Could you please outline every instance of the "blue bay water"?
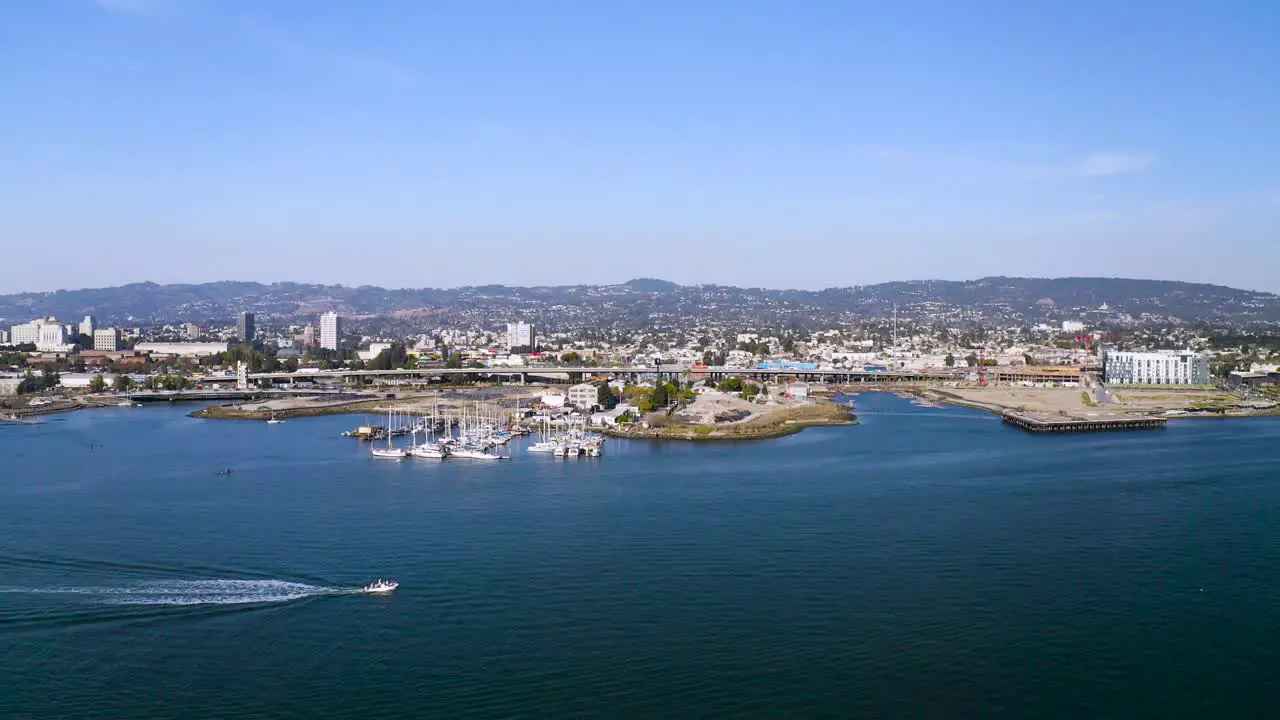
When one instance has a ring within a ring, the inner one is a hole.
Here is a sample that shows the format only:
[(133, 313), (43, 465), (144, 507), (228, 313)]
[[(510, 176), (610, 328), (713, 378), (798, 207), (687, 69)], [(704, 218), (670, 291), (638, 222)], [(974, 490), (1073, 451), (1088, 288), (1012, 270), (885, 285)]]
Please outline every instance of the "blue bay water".
[[(40, 427), (0, 426), (0, 717), (368, 717), (381, 712), (441, 718), (602, 716), (919, 717), (1237, 716), (1270, 714), (1280, 656), (1280, 425), (1276, 420), (1179, 422), (1162, 431), (1047, 437), (1024, 434), (977, 410), (917, 408), (890, 395), (863, 395), (858, 427), (813, 429), (779, 440), (733, 445), (609, 441), (604, 458), (565, 462), (512, 447), (508, 464), (371, 460), (364, 445), (337, 435), (358, 417), (299, 418), (280, 425), (190, 419), (185, 408), (113, 409), (52, 417)], [(378, 577), (396, 578), (402, 588), (386, 598), (348, 592)]]

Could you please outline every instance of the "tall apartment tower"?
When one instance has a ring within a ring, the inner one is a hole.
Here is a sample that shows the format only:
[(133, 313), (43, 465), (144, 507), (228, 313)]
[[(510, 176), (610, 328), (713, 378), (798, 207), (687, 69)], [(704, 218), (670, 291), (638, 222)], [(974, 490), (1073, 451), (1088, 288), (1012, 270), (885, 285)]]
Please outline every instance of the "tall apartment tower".
[(508, 323), (507, 328), (507, 342), (508, 350), (520, 347), (527, 347), (531, 351), (535, 349), (535, 331), (533, 325), (522, 322)]
[(255, 320), (254, 313), (245, 311), (240, 313), (237, 328), (237, 335), (241, 342), (249, 343), (253, 341), (256, 335)]
[(338, 350), (342, 332), (342, 324), (341, 317), (334, 312), (326, 312), (320, 316), (320, 347), (324, 349), (334, 350)]

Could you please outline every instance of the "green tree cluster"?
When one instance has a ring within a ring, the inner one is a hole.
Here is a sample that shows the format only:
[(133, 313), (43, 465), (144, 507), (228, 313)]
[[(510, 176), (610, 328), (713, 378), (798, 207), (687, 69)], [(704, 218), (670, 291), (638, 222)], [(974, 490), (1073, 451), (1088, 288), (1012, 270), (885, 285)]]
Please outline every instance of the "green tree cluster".
[(178, 375), (151, 375), (146, 378), (144, 385), (145, 388), (153, 390), (167, 390), (172, 391), (188, 389), (194, 386), (194, 382), (189, 378)]
[(651, 406), (655, 409), (664, 407), (669, 403), (670, 399), (667, 384), (658, 384), (654, 389), (649, 398)]
[(734, 376), (725, 379), (717, 385), (717, 390), (724, 392), (742, 392), (744, 388), (744, 383), (741, 377)]
[(597, 403), (603, 410), (611, 410), (616, 407), (620, 400), (611, 386), (607, 383), (603, 383), (598, 387), (597, 396)]
[(245, 362), (248, 366), (248, 371), (252, 373), (272, 372), (277, 370), (277, 362), (273, 345), (259, 348), (247, 343), (239, 343), (231, 346), (219, 356), (221, 366), (235, 367), (238, 362)]
[(365, 366), (369, 369), (382, 370), (403, 369), (409, 367), (411, 363), (405, 345), (401, 343), (394, 343), (388, 348), (383, 350), (371, 361)]

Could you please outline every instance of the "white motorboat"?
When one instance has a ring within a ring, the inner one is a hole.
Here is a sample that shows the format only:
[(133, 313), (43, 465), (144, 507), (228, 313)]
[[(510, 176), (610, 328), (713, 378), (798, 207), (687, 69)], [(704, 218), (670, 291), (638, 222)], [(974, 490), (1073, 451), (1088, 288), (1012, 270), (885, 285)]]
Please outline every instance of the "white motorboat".
[(443, 448), (426, 445), (420, 445), (413, 448), (409, 453), (414, 457), (430, 459), (444, 459), (448, 454)]
[(370, 593), (387, 593), (395, 590), (398, 586), (398, 582), (394, 581), (380, 579), (375, 582), (368, 585), (363, 588), (363, 592)]
[(528, 447), (528, 452), (533, 453), (554, 453), (559, 443), (552, 441), (540, 441), (534, 443)]
[(285, 420), (272, 417), (265, 422), (268, 424), (280, 424), (285, 422)]

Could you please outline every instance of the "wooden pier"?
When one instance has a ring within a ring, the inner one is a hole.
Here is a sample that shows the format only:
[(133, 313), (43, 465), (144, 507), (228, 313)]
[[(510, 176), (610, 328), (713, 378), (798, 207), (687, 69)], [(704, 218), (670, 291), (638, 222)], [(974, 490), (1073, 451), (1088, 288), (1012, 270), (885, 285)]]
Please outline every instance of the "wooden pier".
[(1073, 418), (1037, 417), (1025, 414), (1006, 413), (1001, 414), (1003, 421), (1030, 432), (1042, 433), (1093, 432), (1122, 430), (1157, 429), (1166, 427), (1167, 419), (1152, 417), (1138, 418), (1134, 417), (1101, 419), (1092, 420)]

